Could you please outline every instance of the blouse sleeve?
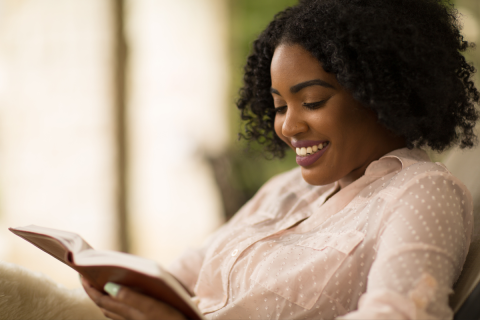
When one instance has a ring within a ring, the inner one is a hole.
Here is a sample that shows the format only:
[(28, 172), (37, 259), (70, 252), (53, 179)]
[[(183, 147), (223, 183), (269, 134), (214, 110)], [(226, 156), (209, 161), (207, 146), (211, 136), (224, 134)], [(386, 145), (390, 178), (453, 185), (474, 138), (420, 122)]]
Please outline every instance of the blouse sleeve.
[(453, 177), (439, 174), (426, 176), (412, 181), (394, 199), (385, 224), (382, 229), (376, 249), (377, 253), (376, 258), (369, 273), (367, 291), (361, 298), (357, 310), (337, 319), (451, 319), (453, 315), (448, 303), (448, 296), (452, 291), (452, 287), (460, 273), (468, 250), (473, 223), (471, 198), (465, 187)]

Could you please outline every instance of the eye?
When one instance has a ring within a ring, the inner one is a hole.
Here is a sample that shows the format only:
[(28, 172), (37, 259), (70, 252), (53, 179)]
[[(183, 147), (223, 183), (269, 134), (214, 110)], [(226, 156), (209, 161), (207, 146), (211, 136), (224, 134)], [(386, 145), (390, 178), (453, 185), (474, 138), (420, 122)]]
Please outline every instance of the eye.
[(284, 114), (286, 112), (287, 106), (280, 106), (282, 107), (278, 107), (274, 109), (274, 113), (277, 114)]
[(313, 110), (317, 109), (324, 105), (327, 100), (323, 100), (321, 101), (310, 103), (303, 103), (302, 105), (308, 109)]

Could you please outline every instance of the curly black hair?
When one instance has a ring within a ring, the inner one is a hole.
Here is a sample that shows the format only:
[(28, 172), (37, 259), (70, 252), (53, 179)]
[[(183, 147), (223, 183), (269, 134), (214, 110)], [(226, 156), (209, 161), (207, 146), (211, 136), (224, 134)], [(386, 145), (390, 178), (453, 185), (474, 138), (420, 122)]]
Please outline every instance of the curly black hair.
[(275, 49), (280, 43), (297, 44), (302, 46), (320, 61), (325, 71), (335, 74), (339, 83), (353, 94), (355, 99), (375, 112), (380, 123), (397, 135), (404, 137), (408, 148), (427, 146), (434, 150), (441, 151), (459, 142), (461, 148), (472, 147), (477, 139), (473, 131), (478, 115), (476, 109), (480, 96), (472, 80), (474, 68), (461, 53), (475, 45), (464, 40), (460, 30), (459, 14), (449, 1), (435, 0), (301, 0), (298, 4), (277, 14), (274, 19), (256, 40), (244, 70), (244, 85), (240, 90), (237, 105), (241, 112), (241, 118), (246, 121), (244, 134), (239, 135), (250, 141), (256, 141), (264, 145), (266, 151), (274, 156), (283, 157), (288, 146), (274, 133), (274, 105), (270, 90), (271, 85), (270, 66)]

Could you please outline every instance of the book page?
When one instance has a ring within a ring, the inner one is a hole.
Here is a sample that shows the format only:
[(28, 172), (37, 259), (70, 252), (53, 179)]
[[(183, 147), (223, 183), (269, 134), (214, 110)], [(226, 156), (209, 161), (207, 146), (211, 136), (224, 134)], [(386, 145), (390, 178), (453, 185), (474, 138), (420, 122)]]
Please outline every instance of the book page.
[[(29, 238), (35, 241), (39, 241), (40, 238), (43, 237), (55, 238), (64, 247), (68, 250), (72, 252), (79, 252), (86, 249), (93, 248), (76, 233), (60, 230), (47, 228), (34, 225), (30, 225), (25, 227), (9, 228), (9, 230), (26, 240), (30, 241)], [(49, 243), (54, 244), (48, 241), (44, 241), (44, 248), (40, 247), (39, 248), (47, 252), (49, 252), (48, 250), (44, 250), (50, 247)], [(36, 243), (31, 241), (33, 244), (38, 246)], [(36, 234), (36, 236), (32, 235)]]
[(63, 246), (60, 242), (53, 238), (47, 237), (43, 235), (33, 234), (22, 234), (22, 237), (44, 251), (61, 261), (67, 264), (68, 258), (68, 249)]
[(74, 256), (74, 263), (79, 266), (89, 266), (102, 265), (106, 266), (110, 265), (123, 267), (129, 269), (135, 270), (153, 277), (160, 277), (163, 273), (158, 265), (153, 261), (129, 254), (115, 251), (87, 249)]

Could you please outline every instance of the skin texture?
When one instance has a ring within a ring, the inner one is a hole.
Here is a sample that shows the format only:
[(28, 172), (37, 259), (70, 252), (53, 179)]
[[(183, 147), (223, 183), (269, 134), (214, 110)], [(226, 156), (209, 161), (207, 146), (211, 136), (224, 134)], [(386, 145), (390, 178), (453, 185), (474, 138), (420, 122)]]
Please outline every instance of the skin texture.
[(91, 286), (91, 284), (82, 276), (81, 281), (86, 292), (89, 296), (102, 311), (106, 317), (115, 320), (185, 320), (186, 318), (178, 311), (168, 305), (144, 295), (138, 293), (128, 288), (124, 287), (121, 288), (116, 297), (112, 297), (100, 292)]
[[(302, 175), (306, 182), (313, 185), (325, 185), (339, 180), (341, 189), (363, 175), (369, 164), (389, 152), (406, 146), (404, 139), (395, 135), (378, 122), (376, 116), (371, 110), (366, 108), (353, 98), (352, 94), (339, 84), (334, 74), (325, 72), (321, 64), (313, 55), (298, 44), (280, 44), (275, 50), (271, 64), (272, 94), (276, 111), (274, 126), (276, 134), (289, 146), (295, 150), (292, 144), (300, 140), (329, 141), (330, 145), (323, 155), (313, 164), (302, 168)], [(310, 85), (298, 90), (291, 90), (294, 86), (311, 80), (320, 80), (328, 84), (324, 86), (316, 84)], [(320, 102), (313, 109), (304, 105)]]

